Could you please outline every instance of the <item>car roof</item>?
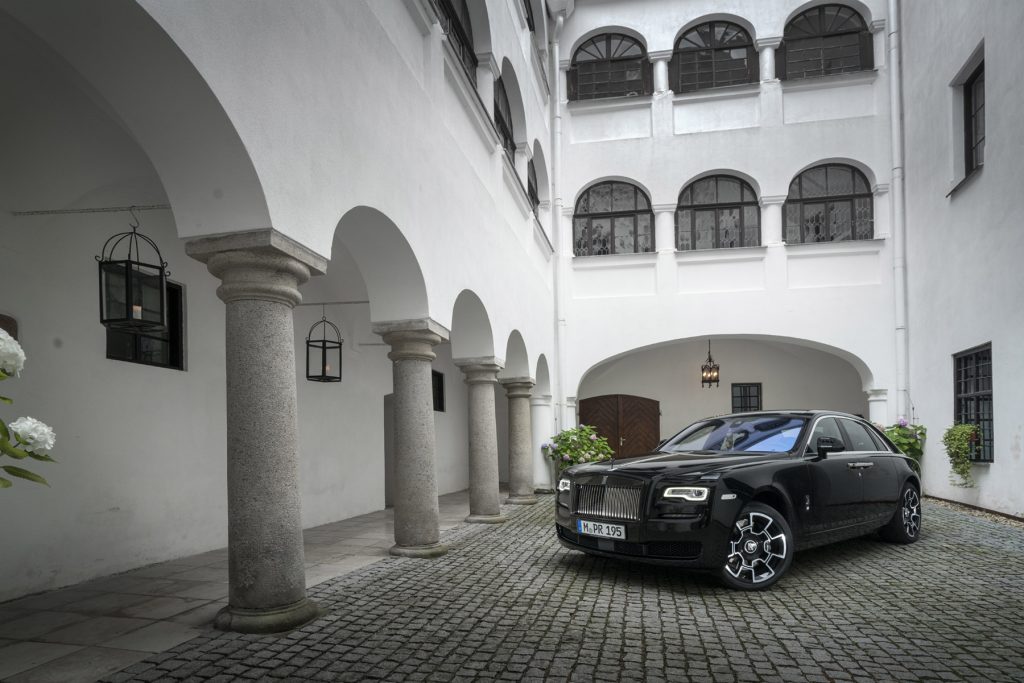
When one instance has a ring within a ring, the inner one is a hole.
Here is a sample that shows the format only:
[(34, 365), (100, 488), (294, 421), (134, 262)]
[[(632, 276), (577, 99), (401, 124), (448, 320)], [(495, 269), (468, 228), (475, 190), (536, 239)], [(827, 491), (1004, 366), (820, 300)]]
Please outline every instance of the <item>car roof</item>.
[(761, 416), (784, 415), (804, 417), (814, 417), (822, 415), (826, 415), (843, 417), (860, 420), (865, 419), (857, 415), (840, 411), (816, 409), (797, 409), (795, 410), (768, 410), (733, 413), (709, 417), (704, 419), (715, 419), (737, 417), (752, 417)]

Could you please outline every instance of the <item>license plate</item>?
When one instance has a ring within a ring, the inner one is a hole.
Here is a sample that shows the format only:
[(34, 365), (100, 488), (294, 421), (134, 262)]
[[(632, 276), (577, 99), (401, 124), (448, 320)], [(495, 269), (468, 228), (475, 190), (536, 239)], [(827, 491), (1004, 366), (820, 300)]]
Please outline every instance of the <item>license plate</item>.
[(621, 525), (594, 522), (583, 520), (577, 520), (578, 533), (587, 535), (618, 539), (626, 539), (625, 527)]

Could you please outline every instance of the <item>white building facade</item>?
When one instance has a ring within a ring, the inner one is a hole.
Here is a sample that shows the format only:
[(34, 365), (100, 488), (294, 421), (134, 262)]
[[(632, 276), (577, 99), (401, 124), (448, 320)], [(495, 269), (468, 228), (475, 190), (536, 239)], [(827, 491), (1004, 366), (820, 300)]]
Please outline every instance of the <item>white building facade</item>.
[[(1022, 57), (1008, 36), (1010, 5), (993, 2), (932, 15), (923, 2), (806, 3), (781, 1), (363, 0), (301, 3), (118, 1), (98, 4), (1, 0), (3, 106), (0, 307), (30, 358), (21, 377), (6, 384), (18, 410), (52, 423), (59, 437), (48, 489), (21, 482), (0, 494), (0, 512), (19, 523), (0, 560), (2, 600), (229, 544), (232, 604), (220, 625), (248, 631), (301, 622), (310, 613), (301, 576), (301, 529), (394, 505), (397, 554), (438, 555), (436, 495), (470, 488), (471, 521), (501, 523), (498, 482), (507, 482), (512, 503), (553, 484), (539, 445), (577, 420), (577, 402), (627, 394), (658, 401), (663, 438), (694, 419), (735, 409), (734, 386), (755, 387), (759, 408), (840, 408), (888, 425), (903, 416), (932, 430), (924, 463), (926, 492), (1020, 515), (1024, 500), (1009, 488), (1020, 475), (1020, 353), (1010, 339), (1024, 328), (1021, 311), (1002, 302), (1024, 285), (1011, 260), (1023, 237), (1008, 226), (1015, 104), (1012, 82), (998, 91), (1013, 101), (987, 127), (1001, 147), (960, 177), (963, 119), (955, 120), (953, 101), (978, 66), (979, 44), (1011, 74)], [(135, 205), (139, 228), (159, 245), (180, 303), (178, 336), (156, 342), (110, 335), (98, 321), (95, 256), (110, 235), (127, 229)], [(977, 489), (951, 488), (940, 436), (954, 420), (954, 355), (991, 344), (991, 462), (979, 465)], [(305, 381), (306, 331), (325, 316), (343, 333), (341, 384)], [(976, 217), (1001, 228), (1003, 250), (955, 239)], [(701, 388), (699, 374), (709, 343), (722, 372), (719, 387)], [(956, 35), (957, 50), (940, 51), (930, 34)], [(948, 310), (965, 320), (950, 328)]]

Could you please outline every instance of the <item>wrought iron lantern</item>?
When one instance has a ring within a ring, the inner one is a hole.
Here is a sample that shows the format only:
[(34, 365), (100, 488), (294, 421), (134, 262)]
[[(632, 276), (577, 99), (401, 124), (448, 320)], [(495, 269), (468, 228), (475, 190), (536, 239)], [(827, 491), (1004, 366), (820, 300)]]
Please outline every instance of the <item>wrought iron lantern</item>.
[[(107, 328), (131, 332), (160, 332), (166, 330), (166, 264), (157, 246), (148, 236), (138, 232), (139, 222), (135, 207), (130, 207), (132, 219), (130, 231), (116, 234), (108, 239), (97, 257), (99, 272), (100, 320)], [(114, 255), (120, 251), (120, 256)]]
[(701, 373), (702, 375), (701, 386), (710, 388), (713, 382), (716, 387), (719, 386), (719, 365), (714, 360), (711, 353), (711, 343), (709, 339), (708, 344), (708, 355), (706, 360), (702, 367)]
[(341, 353), (343, 342), (338, 326), (327, 320), (324, 312), (321, 319), (312, 325), (306, 338), (306, 377), (307, 381), (326, 382), (340, 382), (342, 378), (342, 364)]

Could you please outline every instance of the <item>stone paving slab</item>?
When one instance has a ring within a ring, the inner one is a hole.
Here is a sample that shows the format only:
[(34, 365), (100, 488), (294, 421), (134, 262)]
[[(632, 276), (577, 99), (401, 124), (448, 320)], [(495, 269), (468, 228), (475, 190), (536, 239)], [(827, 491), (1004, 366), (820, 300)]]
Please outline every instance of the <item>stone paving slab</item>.
[(591, 557), (561, 548), (554, 539), (551, 495), (536, 506), (503, 508), (511, 519), (506, 525), (465, 525), (442, 535), (452, 552), (439, 559), (387, 558), (348, 575), (316, 585), (309, 593), (328, 613), (296, 631), (272, 637), (206, 631), (200, 637), (149, 658), (105, 679), (111, 682), (162, 680), (414, 681), (423, 680), (706, 681), (1024, 681), (1024, 530), (926, 503), (923, 538), (912, 546), (894, 546), (869, 537), (797, 554), (790, 574), (767, 593), (744, 593), (727, 590), (710, 577), (671, 569)]

